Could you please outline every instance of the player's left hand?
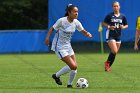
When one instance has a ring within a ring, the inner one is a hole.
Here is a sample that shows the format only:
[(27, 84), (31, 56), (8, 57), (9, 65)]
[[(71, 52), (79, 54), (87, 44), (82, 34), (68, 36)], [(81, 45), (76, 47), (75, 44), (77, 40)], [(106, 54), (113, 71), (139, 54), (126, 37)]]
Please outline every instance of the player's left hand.
[(138, 50), (138, 45), (134, 45), (134, 50)]
[(88, 32), (87, 31), (87, 35), (90, 39), (92, 36), (92, 34)]
[(120, 28), (123, 29), (125, 27), (122, 25), (120, 25)]

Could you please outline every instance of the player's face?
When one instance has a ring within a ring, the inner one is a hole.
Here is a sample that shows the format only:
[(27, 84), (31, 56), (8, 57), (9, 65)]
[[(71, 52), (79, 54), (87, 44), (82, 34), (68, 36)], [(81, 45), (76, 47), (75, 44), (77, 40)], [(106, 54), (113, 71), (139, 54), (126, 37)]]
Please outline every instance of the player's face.
[(114, 12), (119, 12), (120, 8), (120, 6), (118, 2), (117, 2), (113, 4), (113, 8)]
[(69, 16), (70, 18), (75, 19), (78, 17), (78, 9), (79, 8), (75, 7), (70, 11)]

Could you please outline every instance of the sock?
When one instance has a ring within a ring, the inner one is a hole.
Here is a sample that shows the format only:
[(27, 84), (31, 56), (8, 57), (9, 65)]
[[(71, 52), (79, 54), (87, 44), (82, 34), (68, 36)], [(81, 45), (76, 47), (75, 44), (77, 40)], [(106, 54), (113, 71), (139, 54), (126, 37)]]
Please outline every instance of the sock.
[(59, 77), (63, 74), (67, 73), (71, 70), (68, 65), (66, 66), (65, 66), (60, 70), (56, 73), (56, 77)]
[(72, 85), (72, 83), (77, 73), (77, 70), (71, 70), (70, 75), (68, 82), (68, 85)]
[(111, 51), (108, 57), (107, 61), (110, 62), (110, 68), (113, 63), (115, 59), (116, 54), (113, 54)]

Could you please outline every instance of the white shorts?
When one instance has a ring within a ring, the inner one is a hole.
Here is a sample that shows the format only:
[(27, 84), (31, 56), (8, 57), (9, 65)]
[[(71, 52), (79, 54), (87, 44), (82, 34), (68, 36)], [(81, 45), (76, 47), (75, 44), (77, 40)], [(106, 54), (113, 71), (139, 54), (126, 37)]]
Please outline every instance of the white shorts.
[(66, 56), (70, 56), (74, 55), (74, 52), (72, 48), (68, 49), (62, 50), (55, 51), (55, 52), (59, 59), (61, 59), (65, 57)]

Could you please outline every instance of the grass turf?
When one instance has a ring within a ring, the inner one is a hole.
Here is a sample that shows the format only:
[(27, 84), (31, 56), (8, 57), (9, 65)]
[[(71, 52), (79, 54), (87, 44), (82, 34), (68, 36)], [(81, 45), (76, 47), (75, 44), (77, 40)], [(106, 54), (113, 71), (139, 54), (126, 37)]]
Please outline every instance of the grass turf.
[[(137, 53), (119, 53), (116, 58), (115, 62), (112, 67), (112, 72), (106, 73), (108, 72), (104, 72), (104, 62), (107, 58), (108, 54), (88, 53), (82, 53), (76, 54), (78, 66), (78, 72), (76, 77), (73, 83), (75, 88), (71, 89), (67, 89), (66, 87), (68, 78), (69, 78), (69, 74), (64, 74), (66, 75), (61, 76), (62, 82), (63, 80), (63, 85), (61, 86), (56, 85), (54, 81), (51, 77), (52, 74), (56, 72), (64, 66), (65, 64), (59, 60), (55, 54), (51, 54), (49, 53), (47, 54), (18, 54), (0, 55), (0, 93), (140, 93), (140, 78), (139, 70), (140, 72), (139, 54)], [(77, 79), (82, 77), (86, 78), (89, 82), (89, 87), (86, 89), (77, 89), (75, 86)]]

